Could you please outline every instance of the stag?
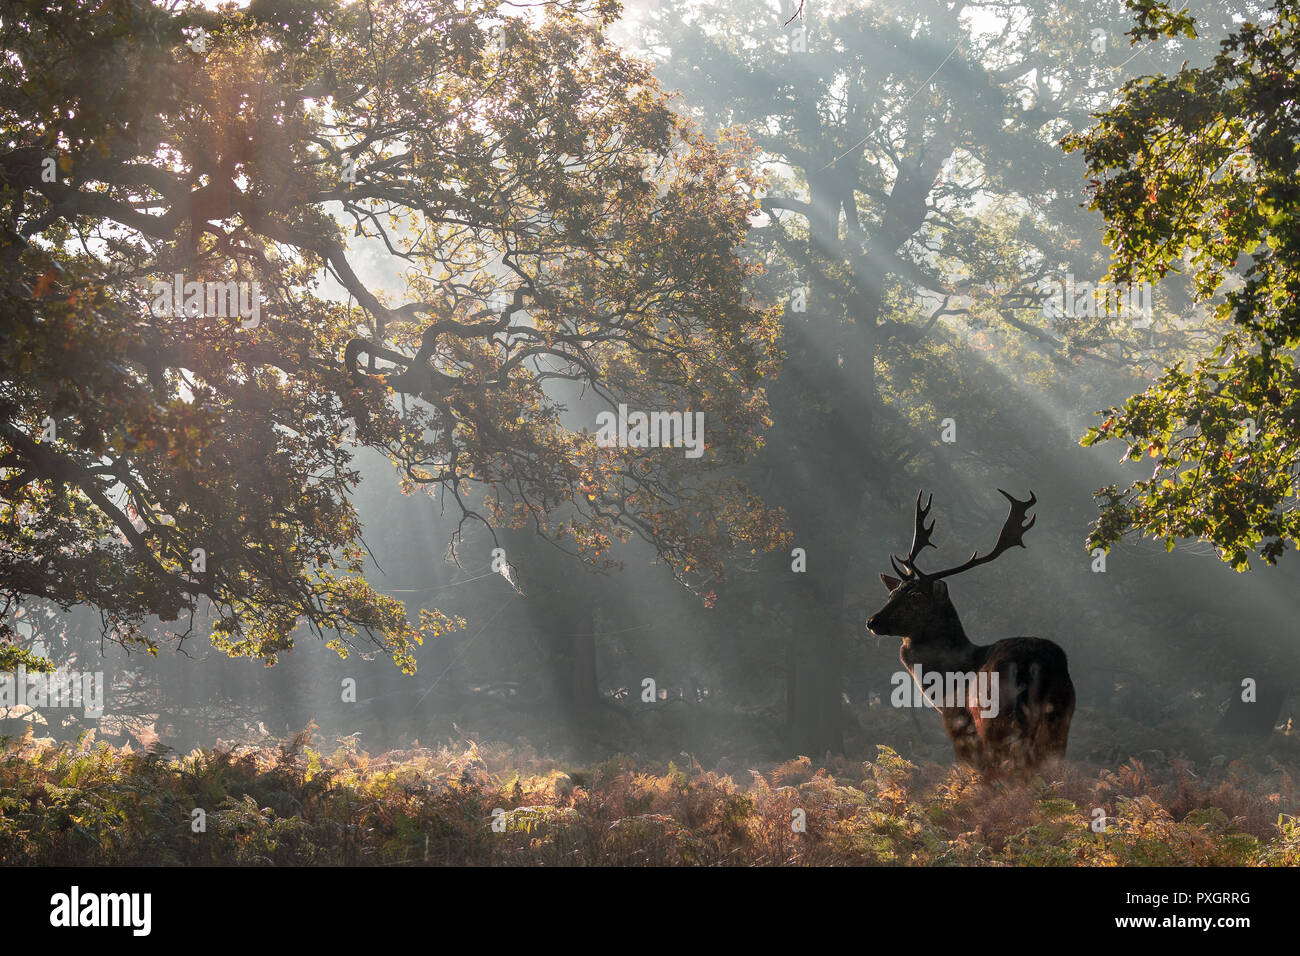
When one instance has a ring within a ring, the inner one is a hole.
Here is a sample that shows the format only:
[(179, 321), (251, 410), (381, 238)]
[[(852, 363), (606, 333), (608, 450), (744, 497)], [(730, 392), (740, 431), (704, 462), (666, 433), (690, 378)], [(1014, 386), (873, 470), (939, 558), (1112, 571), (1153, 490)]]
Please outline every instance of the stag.
[[(1037, 520), (1025, 516), (1038, 501), (1033, 493), (1023, 502), (998, 489), (1010, 503), (1010, 511), (992, 550), (981, 556), (977, 551), (963, 564), (937, 572), (923, 572), (915, 565), (921, 550), (932, 545), (933, 520), (926, 526), (933, 495), (922, 508), (920, 492), (917, 496), (913, 542), (907, 558), (890, 557), (898, 577), (879, 575), (890, 593), (887, 603), (866, 622), (872, 633), (901, 637), (900, 660), (919, 687), (919, 672), (948, 674), (947, 687), (965, 688), (964, 694), (949, 695), (937, 701), (924, 697), (939, 710), (957, 760), (977, 768), (985, 779), (1029, 772), (1051, 757), (1063, 757), (1076, 698), (1064, 651), (1052, 641), (1034, 637), (1007, 638), (991, 645), (977, 645), (968, 640), (943, 579), (993, 561), (1012, 546), (1024, 547), (1023, 536)], [(976, 700), (976, 688), (995, 684), (996, 709)]]

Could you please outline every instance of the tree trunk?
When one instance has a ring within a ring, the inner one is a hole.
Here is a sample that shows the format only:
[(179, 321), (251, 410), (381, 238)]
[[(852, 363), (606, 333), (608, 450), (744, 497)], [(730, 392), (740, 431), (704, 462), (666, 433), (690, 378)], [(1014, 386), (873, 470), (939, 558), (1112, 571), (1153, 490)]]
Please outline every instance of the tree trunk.
[(1242, 701), (1242, 689), (1239, 685), (1234, 691), (1228, 709), (1215, 727), (1215, 733), (1264, 738), (1271, 736), (1279, 720), (1281, 709), (1290, 692), (1286, 684), (1278, 681), (1256, 678), (1255, 701)]
[(569, 650), (569, 677), (568, 696), (571, 703), (571, 710), (575, 716), (585, 717), (593, 710), (599, 698), (596, 665), (596, 643), (593, 616), (584, 604), (585, 613), (572, 615), (568, 622), (577, 629), (570, 633)]
[(792, 754), (819, 758), (828, 753), (842, 753), (844, 748), (841, 679), (842, 654), (838, 608), (834, 614), (817, 614), (804, 634), (793, 636), (787, 650), (787, 695), (788, 707), (787, 742)]
[[(841, 212), (854, 202), (855, 174), (836, 168), (836, 149), (827, 144), (813, 172), (810, 166), (809, 260), (816, 267), (805, 276), (811, 291), (806, 322), (792, 314), (784, 329), (788, 356), (781, 379), (771, 393), (776, 420), (793, 429), (781, 443), (795, 460), (778, 463), (781, 501), (787, 502), (796, 546), (806, 549), (809, 571), (794, 575), (799, 594), (791, 609), (805, 608), (810, 616), (804, 633), (791, 636), (787, 656), (787, 737), (792, 749), (809, 756), (843, 752), (842, 670), (844, 657), (843, 607), (848, 562), (856, 543), (864, 484), (869, 475), (885, 481), (874, 453), (875, 363), (884, 276), (870, 255), (871, 274), (856, 276), (847, 303), (840, 282), (821, 269), (844, 264), (840, 246)], [(885, 243), (891, 252), (902, 238)], [(856, 212), (848, 220), (857, 224)]]
[[(808, 322), (793, 321), (786, 327), (787, 371), (795, 372), (773, 395), (774, 416), (796, 432), (789, 435), (790, 460), (778, 463), (780, 501), (788, 502), (795, 546), (805, 549), (808, 570), (792, 574), (794, 594), (789, 606), (795, 615), (802, 609), (807, 624), (790, 636), (787, 653), (787, 742), (792, 752), (812, 757), (843, 752), (843, 608), (848, 563), (857, 530), (872, 424), (874, 342), (869, 327), (846, 325), (823, 284), (815, 281)], [(819, 218), (822, 234), (832, 237), (838, 208), (829, 203)], [(814, 190), (814, 205), (821, 207), (824, 190)]]

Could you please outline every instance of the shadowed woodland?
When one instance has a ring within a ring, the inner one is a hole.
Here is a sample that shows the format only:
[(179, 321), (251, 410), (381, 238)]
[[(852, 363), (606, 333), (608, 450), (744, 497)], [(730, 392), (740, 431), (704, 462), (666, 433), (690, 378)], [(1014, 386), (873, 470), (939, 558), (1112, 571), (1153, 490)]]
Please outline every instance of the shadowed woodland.
[[(15, 0), (0, 18), (0, 673), (0, 862), (25, 864), (1042, 865), (1300, 864), (1300, 671), (1293, 548), (1300, 543), (1300, 188), (1298, 182), (1300, 2), (832, 0), (802, 6), (741, 0), (575, 0), (525, 8), (493, 0), (265, 0), (207, 5), (176, 0)], [(1002, 671), (1007, 723), (986, 725), (966, 707), (898, 706), (918, 660), (930, 671)], [(621, 411), (703, 417), (703, 452), (602, 433), (599, 415)], [(103, 711), (16, 698), (23, 673), (102, 674)], [(1010, 758), (1014, 743), (1036, 735), (1042, 752)]]

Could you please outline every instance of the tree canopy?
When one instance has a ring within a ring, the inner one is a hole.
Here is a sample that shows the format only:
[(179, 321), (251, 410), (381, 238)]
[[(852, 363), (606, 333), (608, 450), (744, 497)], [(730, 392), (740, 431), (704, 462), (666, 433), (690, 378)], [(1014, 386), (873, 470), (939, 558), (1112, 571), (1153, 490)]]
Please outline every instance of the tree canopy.
[[(1092, 176), (1092, 205), (1105, 216), (1116, 259), (1111, 272), (1119, 281), (1156, 280), (1184, 271), (1191, 275), (1197, 304), (1211, 312), (1221, 331), (1215, 348), (1191, 362), (1171, 364), (1150, 387), (1110, 410), (1084, 443), (1114, 440), (1127, 444), (1125, 459), (1153, 458), (1151, 475), (1125, 487), (1107, 486), (1098, 495), (1102, 510), (1088, 544), (1108, 547), (1130, 531), (1163, 539), (1171, 550), (1180, 537), (1210, 541), (1224, 561), (1243, 571), (1254, 554), (1270, 565), (1300, 540), (1295, 479), (1300, 457), (1300, 374), (1294, 357), (1300, 334), (1296, 295), (1300, 285), (1300, 186), (1296, 186), (1298, 125), (1295, 100), (1300, 3), (1279, 0), (1262, 23), (1243, 22), (1224, 41), (1212, 65), (1132, 80), (1092, 129), (1066, 139), (1066, 148), (1082, 151)], [(1154, 0), (1133, 0), (1137, 21), (1131, 35), (1145, 41), (1196, 35), (1195, 19)]]
[[(254, 2), (245, 10), (131, 0), (10, 3), (0, 18), (0, 273), (0, 593), (8, 606), (34, 598), (100, 608), (106, 635), (155, 645), (141, 625), (148, 614), (169, 622), (211, 607), (213, 643), (230, 654), (276, 658), (303, 622), (341, 652), (364, 635), (409, 670), (415, 643), (453, 624), (434, 610), (412, 625), (401, 602), (377, 592), (364, 578), (365, 540), (347, 494), (359, 478), (349, 440), (387, 453), (407, 490), (437, 488), (467, 523), (529, 525), (592, 563), (608, 562), (611, 543), (638, 535), (653, 544), (683, 582), (698, 587), (720, 573), (722, 556), (737, 540), (769, 546), (782, 523), (735, 479), (733, 466), (761, 446), (766, 417), (762, 378), (776, 363), (774, 318), (744, 291), (754, 267), (737, 256), (758, 201), (742, 135), (707, 140), (674, 115), (648, 69), (603, 38), (616, 6), (606, 1), (548, 6), (538, 17), (504, 16), (504, 3), (437, 0)], [(689, 462), (677, 451), (598, 447), (591, 409), (618, 405), (705, 413), (707, 452)], [(261, 297), (237, 316), (210, 314), (214, 287)], [(170, 309), (157, 300), (177, 276), (184, 292)], [(405, 287), (399, 302), (379, 289), (389, 272)]]

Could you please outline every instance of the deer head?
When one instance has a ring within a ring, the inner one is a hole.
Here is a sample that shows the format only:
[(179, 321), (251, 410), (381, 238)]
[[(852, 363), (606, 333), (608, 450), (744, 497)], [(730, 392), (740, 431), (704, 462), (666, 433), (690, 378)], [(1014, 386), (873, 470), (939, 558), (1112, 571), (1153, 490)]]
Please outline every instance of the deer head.
[(891, 555), (891, 564), (899, 576), (879, 575), (891, 594), (886, 604), (868, 620), (867, 626), (873, 633), (908, 637), (918, 641), (929, 639), (953, 639), (966, 642), (943, 579), (992, 561), (1013, 546), (1024, 547), (1023, 535), (1036, 522), (1036, 516), (1025, 521), (1027, 511), (1037, 503), (1033, 491), (1028, 501), (1019, 501), (1006, 492), (998, 489), (1010, 503), (1010, 510), (993, 550), (982, 556), (976, 552), (963, 564), (940, 571), (927, 573), (920, 570), (915, 563), (921, 551), (933, 545), (930, 538), (934, 528), (933, 520), (927, 526), (925, 521), (931, 509), (932, 494), (922, 507), (920, 492), (916, 501), (913, 542), (906, 559)]

